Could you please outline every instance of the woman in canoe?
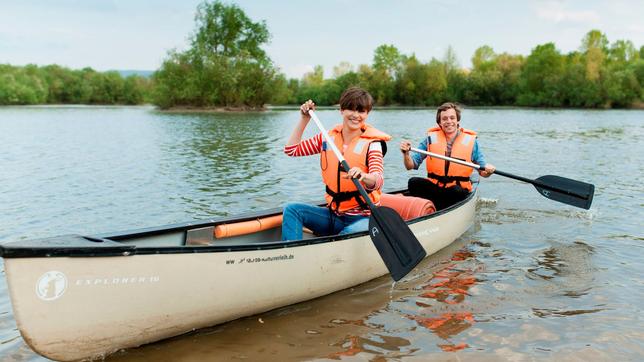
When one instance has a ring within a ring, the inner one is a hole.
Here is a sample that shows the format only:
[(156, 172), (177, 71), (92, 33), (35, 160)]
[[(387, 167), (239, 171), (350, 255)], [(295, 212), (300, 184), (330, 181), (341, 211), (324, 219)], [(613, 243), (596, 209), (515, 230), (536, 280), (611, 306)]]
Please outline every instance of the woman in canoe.
[[(436, 119), (437, 126), (429, 129), (417, 148), (423, 150), (463, 160), (470, 163), (475, 163), (481, 166), (479, 174), (484, 177), (489, 177), (495, 170), (494, 166), (486, 162), (483, 154), (480, 150), (475, 132), (460, 127), (461, 111), (456, 104), (449, 102), (441, 105), (437, 110)], [(431, 157), (426, 161), (427, 178), (413, 177), (408, 181), (408, 188), (411, 195), (421, 197), (433, 201), (438, 211), (465, 199), (472, 188), (470, 178), (473, 168)], [(400, 149), (403, 154), (403, 161), (407, 170), (418, 169), (427, 156), (419, 153), (410, 154), (411, 144), (408, 140), (403, 140), (400, 145)]]
[(323, 181), (326, 186), (326, 197), (327, 207), (322, 207), (301, 203), (288, 203), (283, 209), (282, 240), (302, 240), (302, 228), (306, 227), (318, 235), (333, 235), (367, 230), (370, 211), (350, 178), (355, 178), (361, 182), (374, 204), (378, 205), (384, 180), (383, 173), (383, 157), (386, 150), (386, 141), (391, 140), (390, 136), (365, 123), (372, 108), (374, 98), (366, 91), (357, 87), (351, 87), (342, 94), (340, 100), (340, 113), (343, 121), (328, 132), (330, 136), (351, 167), (348, 173), (343, 171), (338, 159), (324, 140), (321, 133), (305, 140), (300, 139), (311, 118), (307, 111), (315, 109), (315, 104), (310, 99), (300, 106), (300, 119), (283, 150), (288, 156), (295, 157), (319, 154)]

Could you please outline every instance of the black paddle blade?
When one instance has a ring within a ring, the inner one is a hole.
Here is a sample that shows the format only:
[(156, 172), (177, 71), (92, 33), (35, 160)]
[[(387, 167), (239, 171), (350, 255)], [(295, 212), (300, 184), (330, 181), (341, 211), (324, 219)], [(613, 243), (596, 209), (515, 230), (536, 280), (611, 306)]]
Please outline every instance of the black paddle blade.
[(553, 175), (548, 175), (537, 178), (533, 184), (538, 191), (544, 196), (550, 199), (580, 208), (589, 209), (592, 203), (594, 192), (594, 185), (567, 178)]
[(408, 226), (396, 211), (387, 207), (376, 207), (371, 210), (372, 213), (369, 222), (369, 233), (374, 244), (394, 280), (397, 281), (401, 279), (406, 275), (426, 256), (426, 252)]

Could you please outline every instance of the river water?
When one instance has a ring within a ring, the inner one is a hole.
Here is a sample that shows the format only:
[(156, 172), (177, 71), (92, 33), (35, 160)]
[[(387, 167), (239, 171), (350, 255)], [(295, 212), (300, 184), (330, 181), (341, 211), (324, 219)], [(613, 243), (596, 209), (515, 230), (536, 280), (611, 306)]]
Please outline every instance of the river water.
[[(478, 108), (464, 110), (462, 126), (479, 131), (479, 141), (488, 161), (501, 170), (531, 178), (552, 174), (596, 184), (595, 200), (590, 210), (578, 209), (544, 198), (531, 186), (498, 175), (481, 181), (476, 225), (450, 247), (426, 259), (405, 281), (393, 286), (388, 276), (321, 298), (134, 349), (121, 351), (107, 359), (112, 361), (291, 360), (407, 361), (424, 360), (641, 360), (644, 356), (644, 272), (642, 267), (644, 232), (644, 110), (545, 110)], [(288, 201), (321, 200), (323, 191), (316, 158), (287, 158), (281, 150), (299, 116), (296, 110), (275, 110), (259, 113), (165, 114), (148, 107), (0, 107), (0, 243), (69, 233), (90, 234), (154, 226), (270, 208)], [(418, 143), (426, 129), (434, 124), (435, 111), (429, 109), (372, 111), (369, 122), (395, 137), (385, 158), (385, 189), (405, 189), (407, 179), (423, 172), (404, 170), (398, 144), (403, 137)], [(0, 279), (0, 360), (20, 361), (45, 360), (30, 350), (18, 333), (4, 279)], [(321, 110), (317, 113), (328, 127), (340, 121), (338, 110)], [(304, 135), (314, 135), (313, 123)]]

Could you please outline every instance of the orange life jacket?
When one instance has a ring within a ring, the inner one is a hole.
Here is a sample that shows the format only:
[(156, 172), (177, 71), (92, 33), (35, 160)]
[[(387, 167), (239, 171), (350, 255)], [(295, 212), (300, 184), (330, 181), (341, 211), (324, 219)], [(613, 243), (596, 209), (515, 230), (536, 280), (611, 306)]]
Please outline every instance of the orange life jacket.
[[(367, 209), (367, 206), (351, 179), (347, 179), (343, 178), (346, 174), (334, 152), (329, 147), (324, 140), (320, 161), (323, 181), (326, 185), (326, 193), (325, 197), (328, 207), (337, 212), (343, 212), (360, 206)], [(383, 146), (383, 157), (386, 152), (386, 146), (385, 141), (391, 140), (390, 136), (369, 125), (365, 124), (363, 132), (359, 137), (355, 137), (347, 147), (343, 155), (350, 167), (359, 167), (364, 172), (368, 172), (367, 156), (370, 144), (374, 142), (381, 142)], [(338, 149), (342, 152), (343, 148), (342, 125), (336, 125), (329, 133), (330, 138), (332, 139)], [(380, 199), (381, 191), (377, 190), (367, 191), (373, 203), (378, 204)]]
[[(469, 167), (446, 161), (434, 157), (428, 156), (426, 159), (427, 175), (428, 179), (439, 187), (452, 187), (458, 184), (464, 189), (471, 191), (472, 187), (470, 176), (473, 169)], [(457, 136), (452, 145), (451, 155), (447, 155), (447, 141), (444, 132), (438, 127), (433, 127), (428, 130), (428, 136), (432, 142), (428, 144), (428, 151), (434, 153), (444, 155), (472, 163), (471, 156), (476, 138), (476, 132), (466, 129), (460, 128)]]

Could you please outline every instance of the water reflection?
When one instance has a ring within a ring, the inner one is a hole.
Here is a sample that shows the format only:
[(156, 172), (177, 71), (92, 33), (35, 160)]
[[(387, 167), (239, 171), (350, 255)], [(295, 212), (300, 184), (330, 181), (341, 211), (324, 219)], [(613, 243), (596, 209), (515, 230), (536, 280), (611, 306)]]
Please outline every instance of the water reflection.
[[(224, 113), (220, 114), (188, 115), (165, 115), (164, 129), (174, 137), (166, 137), (161, 147), (166, 156), (160, 167), (164, 176), (182, 185), (186, 189), (199, 190), (198, 194), (188, 193), (178, 196), (186, 206), (192, 207), (205, 216), (230, 214), (231, 203), (240, 201), (230, 196), (243, 195), (267, 199), (276, 194), (273, 183), (280, 182), (280, 177), (273, 172), (273, 162), (282, 152), (283, 141), (280, 132), (274, 132), (281, 121), (279, 115), (274, 113), (261, 114), (247, 113)], [(244, 212), (248, 210), (234, 210), (233, 212)]]
[[(371, 333), (350, 334), (334, 345), (343, 349), (328, 355), (328, 358), (339, 359), (343, 357), (354, 356), (364, 353), (372, 360), (395, 358), (414, 355), (420, 351), (426, 353), (434, 349), (419, 345), (418, 337), (411, 338), (408, 336), (424, 334), (416, 328), (419, 326), (430, 331), (437, 339), (430, 339), (439, 350), (446, 352), (452, 352), (469, 348), (468, 344), (457, 339), (464, 337), (463, 333), (475, 324), (475, 317), (471, 306), (468, 302), (470, 291), (478, 282), (476, 274), (483, 268), (471, 250), (461, 245), (462, 249), (453, 252), (437, 267), (428, 269), (429, 275), (420, 275), (408, 281), (409, 285), (400, 285), (398, 293), (405, 289), (405, 294), (391, 300), (385, 309), (377, 311), (367, 316), (364, 320), (346, 321), (344, 323), (370, 327)], [(397, 314), (403, 318), (399, 321)], [(411, 322), (406, 324), (404, 320)]]
[(420, 299), (415, 303), (421, 308), (416, 315), (410, 315), (409, 318), (415, 321), (420, 325), (428, 329), (447, 342), (446, 344), (437, 344), (444, 351), (455, 351), (469, 347), (466, 343), (456, 343), (451, 340), (476, 323), (473, 314), (469, 311), (452, 311), (436, 315), (441, 304), (454, 305), (464, 303), (469, 295), (468, 291), (478, 282), (475, 276), (476, 269), (463, 262), (474, 259), (474, 254), (465, 248), (453, 254), (451, 263), (441, 270), (435, 273), (431, 279), (422, 287), (423, 293), (419, 294)]
[[(367, 353), (371, 355), (381, 356), (385, 355), (389, 358), (398, 358), (410, 355), (415, 351), (411, 350), (404, 354), (399, 352), (411, 344), (407, 339), (399, 337), (383, 335), (373, 335), (368, 338), (357, 336), (349, 336), (340, 343), (333, 345), (342, 348), (342, 351), (336, 352), (326, 356), (331, 359), (339, 360), (343, 358), (357, 355), (361, 353)], [(376, 357), (369, 360), (384, 360), (384, 357), (380, 358)]]

